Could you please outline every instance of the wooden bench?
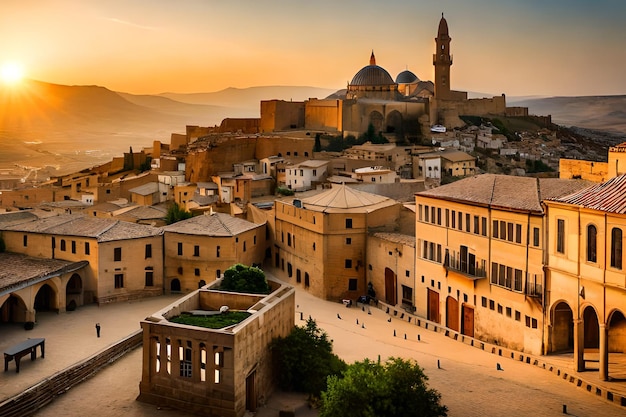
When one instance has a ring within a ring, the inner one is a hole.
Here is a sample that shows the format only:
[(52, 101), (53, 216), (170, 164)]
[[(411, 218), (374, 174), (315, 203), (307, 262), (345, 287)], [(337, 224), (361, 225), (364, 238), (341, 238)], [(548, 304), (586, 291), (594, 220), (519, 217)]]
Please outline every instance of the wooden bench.
[(16, 373), (19, 373), (20, 361), (23, 356), (30, 354), (33, 362), (36, 358), (37, 347), (41, 346), (41, 357), (45, 358), (45, 338), (32, 338), (11, 347), (4, 351), (4, 359), (5, 365), (4, 372), (8, 371), (8, 365), (11, 360), (15, 360), (16, 366)]

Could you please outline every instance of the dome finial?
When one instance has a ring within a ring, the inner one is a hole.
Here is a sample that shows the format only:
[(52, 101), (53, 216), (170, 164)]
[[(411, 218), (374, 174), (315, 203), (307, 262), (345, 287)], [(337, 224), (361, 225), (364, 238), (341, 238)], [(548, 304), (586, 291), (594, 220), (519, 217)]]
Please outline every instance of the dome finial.
[(370, 65), (376, 65), (376, 61), (373, 49), (371, 54), (370, 61)]

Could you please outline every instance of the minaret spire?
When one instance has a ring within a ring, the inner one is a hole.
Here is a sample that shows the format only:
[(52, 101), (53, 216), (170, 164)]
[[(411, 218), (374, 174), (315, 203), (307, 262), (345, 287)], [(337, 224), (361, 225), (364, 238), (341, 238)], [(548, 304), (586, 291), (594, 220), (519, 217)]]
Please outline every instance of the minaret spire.
[(371, 54), (370, 61), (370, 65), (376, 65), (376, 60), (373, 49)]

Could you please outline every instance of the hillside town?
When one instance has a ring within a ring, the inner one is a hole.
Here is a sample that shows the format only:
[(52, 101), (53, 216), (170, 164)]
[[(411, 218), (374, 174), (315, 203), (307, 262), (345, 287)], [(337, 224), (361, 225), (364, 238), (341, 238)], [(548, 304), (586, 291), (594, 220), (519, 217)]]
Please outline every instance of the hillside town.
[[(603, 381), (626, 376), (615, 372), (612, 358), (626, 354), (626, 275), (623, 270), (626, 223), (626, 143), (599, 149), (576, 140), (575, 134), (552, 124), (550, 116), (530, 116), (527, 108), (507, 107), (505, 95), (474, 100), (450, 88), (452, 59), (447, 21), (442, 17), (437, 30), (434, 81), (423, 81), (407, 70), (393, 79), (371, 53), (369, 64), (359, 70), (345, 89), (330, 97), (299, 102), (261, 101), (259, 119), (224, 119), (219, 127), (186, 126), (185, 134), (172, 133), (169, 144), (156, 140), (150, 148), (129, 151), (105, 164), (36, 183), (0, 178), (0, 321), (34, 326), (40, 311), (70, 312), (90, 303), (109, 304), (179, 293), (182, 299), (168, 311), (156, 313), (142, 321), (144, 360), (140, 400), (204, 412), (241, 416), (273, 391), (266, 348), (271, 338), (285, 335), (295, 323), (294, 287), (323, 300), (351, 303), (365, 299), (384, 311), (427, 321), (462, 336), (532, 355), (573, 352), (573, 369), (580, 372), (594, 368), (593, 378)], [(225, 303), (252, 310), (254, 319), (231, 333), (189, 330), (166, 321), (175, 312), (204, 308), (217, 309)], [(268, 297), (220, 295), (214, 284), (236, 263), (260, 266), (278, 278)], [(209, 396), (217, 398), (205, 412), (198, 406)], [(184, 220), (172, 219), (177, 210), (191, 215)], [(250, 354), (241, 362), (244, 346)], [(598, 364), (590, 365), (592, 352)]]

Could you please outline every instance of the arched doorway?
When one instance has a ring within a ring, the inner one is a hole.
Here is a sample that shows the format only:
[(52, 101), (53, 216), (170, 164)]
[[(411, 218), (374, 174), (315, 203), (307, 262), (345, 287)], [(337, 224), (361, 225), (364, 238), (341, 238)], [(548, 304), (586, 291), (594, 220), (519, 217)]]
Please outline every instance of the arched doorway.
[(76, 273), (71, 276), (66, 286), (66, 311), (73, 311), (78, 306), (82, 305), (82, 293), (83, 289), (82, 282), (82, 278)]
[(35, 297), (34, 308), (36, 312), (53, 311), (57, 309), (56, 302), (56, 296), (55, 292), (51, 286), (45, 283), (38, 291)]
[(5, 323), (17, 322), (21, 323), (26, 321), (26, 306), (22, 299), (18, 296), (11, 294), (6, 300), (0, 307), (0, 322)]
[(379, 134), (378, 133), (383, 131), (383, 127), (384, 119), (383, 115), (380, 112), (376, 111), (372, 111), (369, 116), (368, 127), (370, 123), (374, 128), (374, 129), (375, 134)]
[(395, 305), (397, 301), (396, 296), (396, 275), (390, 268), (385, 268), (385, 302), (391, 305)]
[(588, 348), (595, 349), (599, 348), (599, 324), (597, 315), (595, 310), (592, 306), (587, 306), (583, 312), (584, 334), (584, 348), (587, 349)]
[[(608, 359), (607, 362), (607, 375), (608, 379), (611, 379), (610, 370), (610, 364), (613, 363), (623, 363), (626, 352), (626, 318), (623, 312), (619, 310), (614, 310), (609, 316), (607, 332)], [(623, 380), (624, 376), (624, 372), (622, 370), (619, 375), (613, 377)], [(614, 354), (614, 360), (611, 362), (611, 354)]]
[(395, 133), (402, 136), (402, 116), (400, 112), (396, 110), (392, 110), (387, 116), (385, 133)]
[(566, 352), (573, 351), (574, 347), (574, 327), (573, 314), (572, 310), (566, 302), (559, 302), (554, 307), (552, 311), (551, 342), (551, 352)]
[(446, 327), (458, 332), (459, 330), (459, 305), (457, 300), (450, 296), (446, 297)]
[(170, 286), (170, 291), (174, 293), (175, 292), (180, 292), (181, 290), (181, 285), (179, 279), (175, 278), (176, 279), (172, 279)]

